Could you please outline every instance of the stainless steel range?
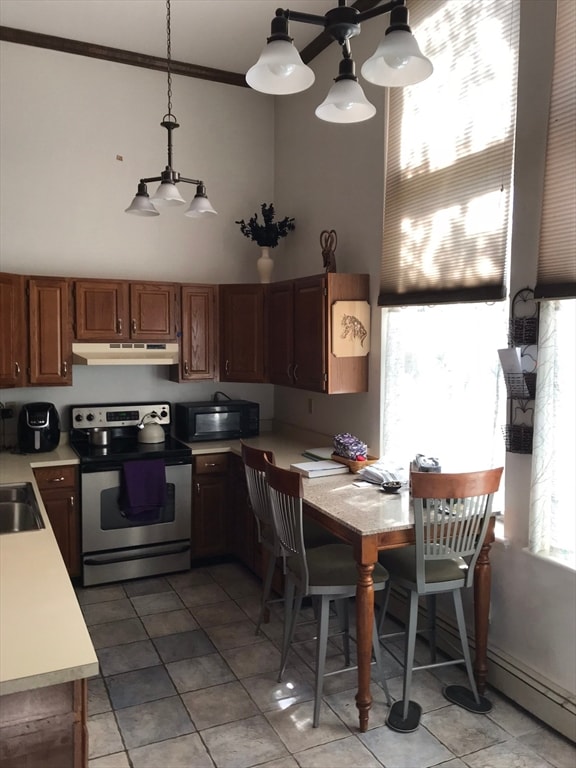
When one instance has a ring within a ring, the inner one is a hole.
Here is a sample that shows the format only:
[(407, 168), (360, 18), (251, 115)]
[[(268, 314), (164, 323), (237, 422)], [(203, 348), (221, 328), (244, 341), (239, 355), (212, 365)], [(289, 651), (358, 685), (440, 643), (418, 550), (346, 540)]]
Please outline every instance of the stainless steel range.
[[(192, 453), (188, 446), (170, 435), (171, 407), (169, 403), (117, 403), (75, 406), (71, 408), (70, 444), (80, 459), (83, 584), (87, 586), (184, 570), (190, 567), (191, 508), (191, 475)], [(154, 442), (140, 442), (138, 438), (144, 425), (152, 423), (161, 425), (165, 437)], [(135, 506), (133, 499), (139, 496), (139, 506)]]

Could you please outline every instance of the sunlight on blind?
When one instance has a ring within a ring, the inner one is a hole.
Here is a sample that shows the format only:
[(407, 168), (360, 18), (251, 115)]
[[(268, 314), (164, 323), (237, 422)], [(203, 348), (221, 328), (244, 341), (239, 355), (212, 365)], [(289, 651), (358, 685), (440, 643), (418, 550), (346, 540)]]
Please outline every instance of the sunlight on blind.
[[(381, 285), (381, 294), (419, 292), (490, 286), (491, 293), (484, 298), (505, 298), (505, 268), (512, 175), (519, 15), (517, 0), (445, 0), (441, 2), (418, 0), (410, 4), (411, 24), (415, 34), (434, 63), (434, 74), (421, 84), (403, 89), (391, 89), (390, 100), (386, 194)], [(380, 304), (402, 303), (386, 300)]]

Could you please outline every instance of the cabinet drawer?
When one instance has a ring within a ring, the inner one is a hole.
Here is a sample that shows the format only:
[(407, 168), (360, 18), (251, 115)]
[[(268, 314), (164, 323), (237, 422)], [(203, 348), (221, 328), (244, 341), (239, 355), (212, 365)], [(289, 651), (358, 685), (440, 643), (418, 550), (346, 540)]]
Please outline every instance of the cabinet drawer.
[(34, 468), (34, 475), (41, 491), (62, 488), (74, 488), (76, 484), (76, 467), (72, 465), (61, 466), (38, 468)]
[(196, 474), (216, 474), (227, 473), (228, 469), (228, 453), (217, 453), (215, 454), (208, 454), (196, 456), (194, 459), (194, 470)]

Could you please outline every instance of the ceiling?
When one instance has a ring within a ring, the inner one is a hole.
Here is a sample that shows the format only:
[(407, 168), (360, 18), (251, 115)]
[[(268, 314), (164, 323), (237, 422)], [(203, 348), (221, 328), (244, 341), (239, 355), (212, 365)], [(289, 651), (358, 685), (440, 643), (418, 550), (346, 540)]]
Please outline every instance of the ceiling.
[[(173, 60), (243, 74), (257, 59), (270, 33), (270, 23), (278, 6), (321, 15), (338, 4), (336, 0), (287, 0), (284, 6), (281, 0), (171, 0), (171, 35)], [(166, 0), (0, 0), (0, 25), (43, 34), (160, 57), (166, 57)], [(296, 46), (300, 51), (323, 31), (321, 26), (292, 22), (290, 28)]]

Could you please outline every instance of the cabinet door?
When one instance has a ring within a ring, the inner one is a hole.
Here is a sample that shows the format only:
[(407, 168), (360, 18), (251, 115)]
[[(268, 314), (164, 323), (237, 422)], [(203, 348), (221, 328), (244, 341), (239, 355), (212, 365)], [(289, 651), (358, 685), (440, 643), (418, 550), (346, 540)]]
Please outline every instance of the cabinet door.
[(191, 548), (192, 558), (210, 557), (228, 554), (228, 549), (226, 535), (227, 493), (227, 475), (195, 475), (193, 483), (192, 534)]
[(181, 298), (182, 326), (180, 365), (180, 379), (184, 381), (189, 380), (206, 380), (215, 378), (216, 338), (216, 287), (204, 285), (188, 285), (181, 288)]
[(327, 388), (326, 333), (327, 305), (325, 276), (316, 276), (294, 280), (294, 357), (293, 386), (314, 391), (325, 392)]
[(65, 278), (32, 277), (28, 282), (29, 294), (29, 348), (30, 352), (29, 383), (35, 385), (72, 385), (72, 345), (71, 341), (70, 284)]
[(25, 382), (26, 359), (27, 355), (25, 328), (26, 328), (25, 309), (25, 280), (24, 276), (5, 273), (0, 273), (0, 386), (8, 388), (23, 386)]
[(52, 466), (33, 470), (53, 531), (68, 571), (71, 577), (80, 576), (81, 567), (80, 525), (78, 503), (78, 480), (77, 471), (74, 466)]
[(271, 383), (288, 386), (293, 384), (294, 356), (294, 281), (289, 281), (270, 284), (268, 291), (268, 378)]
[(265, 345), (266, 341), (264, 325), (265, 289), (263, 285), (242, 284), (244, 285), (220, 285), (220, 381), (255, 382), (265, 382)]
[(239, 456), (230, 455), (230, 496), (229, 500), (230, 512), (231, 553), (254, 572), (260, 573), (260, 548), (257, 541), (257, 529), (254, 514), (250, 505), (243, 462)]
[(134, 283), (130, 285), (130, 334), (132, 339), (138, 339), (150, 341), (159, 340), (164, 341), (175, 340), (177, 335), (176, 316), (176, 288), (174, 284)]
[(75, 305), (75, 338), (84, 341), (95, 341), (108, 342), (129, 339), (128, 309), (129, 303), (129, 283), (122, 281), (87, 280), (74, 282)]

